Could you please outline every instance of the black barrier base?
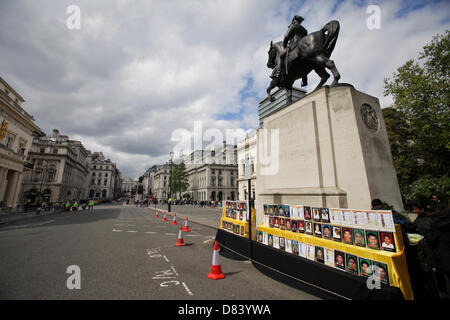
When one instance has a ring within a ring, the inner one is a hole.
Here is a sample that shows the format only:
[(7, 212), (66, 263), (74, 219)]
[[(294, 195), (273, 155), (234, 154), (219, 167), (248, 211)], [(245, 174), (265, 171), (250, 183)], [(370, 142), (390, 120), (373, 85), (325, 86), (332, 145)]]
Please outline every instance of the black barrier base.
[[(403, 300), (403, 296), (400, 289), (382, 284), (380, 289), (368, 290), (366, 278), (361, 277), (323, 265), (319, 263), (265, 245), (252, 240), (252, 257), (253, 265), (264, 274), (276, 280), (319, 297), (326, 299), (376, 300)], [(216, 235), (216, 239), (223, 248), (221, 252), (224, 256), (232, 258), (238, 258), (242, 260), (248, 259), (250, 250), (250, 240), (219, 229)]]

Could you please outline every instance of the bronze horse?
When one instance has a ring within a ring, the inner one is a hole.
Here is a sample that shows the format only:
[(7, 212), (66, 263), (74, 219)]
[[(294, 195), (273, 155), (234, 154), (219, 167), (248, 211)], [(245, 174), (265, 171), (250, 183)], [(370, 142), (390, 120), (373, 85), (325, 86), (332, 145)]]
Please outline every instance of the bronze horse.
[(336, 85), (340, 79), (340, 75), (335, 65), (333, 60), (329, 59), (334, 49), (338, 36), (340, 27), (338, 21), (333, 20), (328, 23), (320, 30), (309, 34), (302, 38), (294, 50), (299, 50), (299, 57), (289, 62), (289, 54), (283, 59), (288, 59), (288, 63), (281, 66), (282, 55), (285, 51), (281, 41), (274, 44), (271, 42), (268, 54), (269, 56), (267, 66), (272, 69), (276, 67), (281, 68), (279, 76), (273, 79), (267, 89), (267, 94), (272, 102), (274, 99), (270, 92), (274, 87), (285, 88), (288, 92), (288, 98), (291, 103), (292, 87), (295, 81), (307, 75), (313, 70), (320, 76), (321, 80), (314, 90), (321, 88), (330, 76), (326, 69), (328, 69), (332, 72), (334, 79), (331, 86)]

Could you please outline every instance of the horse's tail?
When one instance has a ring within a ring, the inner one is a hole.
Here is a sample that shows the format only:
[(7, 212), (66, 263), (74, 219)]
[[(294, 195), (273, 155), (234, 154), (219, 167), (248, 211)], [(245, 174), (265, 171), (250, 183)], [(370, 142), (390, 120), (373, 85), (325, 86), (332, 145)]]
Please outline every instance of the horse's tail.
[(329, 22), (320, 30), (323, 32), (327, 32), (328, 33), (325, 35), (324, 54), (328, 59), (331, 55), (335, 47), (339, 32), (340, 28), (340, 24), (337, 20), (333, 20)]

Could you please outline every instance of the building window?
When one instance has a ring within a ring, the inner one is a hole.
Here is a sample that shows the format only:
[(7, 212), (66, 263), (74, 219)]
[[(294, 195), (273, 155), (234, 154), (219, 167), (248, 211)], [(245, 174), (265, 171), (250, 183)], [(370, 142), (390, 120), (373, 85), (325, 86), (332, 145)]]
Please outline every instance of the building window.
[(50, 169), (48, 172), (48, 182), (53, 182), (55, 177), (55, 171), (54, 169)]
[(96, 173), (94, 172), (93, 171), (92, 176), (95, 177)]
[(211, 185), (214, 186), (215, 186), (215, 177), (211, 177)]
[(92, 178), (91, 185), (94, 185), (95, 184), (95, 180), (93, 179)]
[(104, 182), (104, 186), (108, 185), (107, 184), (107, 180), (105, 178)]
[(40, 153), (45, 153), (45, 148), (41, 147), (40, 149)]
[(57, 154), (58, 153), (58, 149), (56, 148), (55, 148), (52, 150), (53, 154)]

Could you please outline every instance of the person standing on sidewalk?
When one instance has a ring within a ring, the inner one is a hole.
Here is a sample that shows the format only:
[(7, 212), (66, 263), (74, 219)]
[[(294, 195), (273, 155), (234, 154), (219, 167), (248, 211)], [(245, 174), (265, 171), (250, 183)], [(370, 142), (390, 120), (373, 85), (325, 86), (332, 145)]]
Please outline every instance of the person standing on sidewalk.
[(91, 199), (89, 202), (89, 210), (93, 210), (94, 205), (94, 201)]

